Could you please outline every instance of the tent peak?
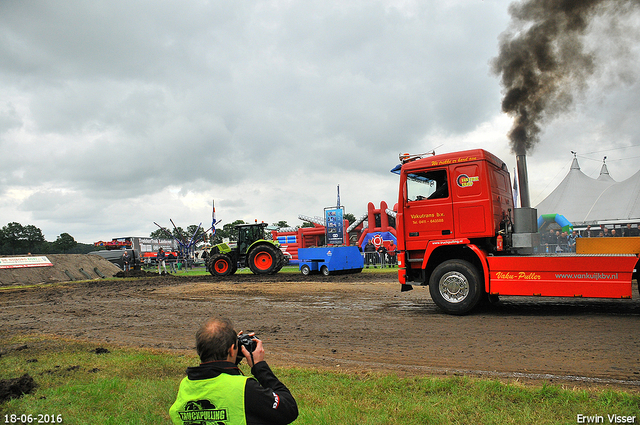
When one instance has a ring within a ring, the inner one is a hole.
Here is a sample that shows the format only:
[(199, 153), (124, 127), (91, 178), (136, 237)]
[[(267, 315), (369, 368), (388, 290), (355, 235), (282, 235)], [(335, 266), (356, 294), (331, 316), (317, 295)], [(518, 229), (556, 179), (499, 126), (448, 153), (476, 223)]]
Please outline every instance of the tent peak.
[(610, 175), (606, 164), (606, 157), (607, 159), (606, 155), (603, 159), (603, 162), (598, 180), (613, 181), (613, 179)]
[(571, 152), (574, 156), (570, 169), (571, 170), (575, 169), (580, 170), (580, 167), (577, 158), (577, 154), (575, 151), (571, 151)]

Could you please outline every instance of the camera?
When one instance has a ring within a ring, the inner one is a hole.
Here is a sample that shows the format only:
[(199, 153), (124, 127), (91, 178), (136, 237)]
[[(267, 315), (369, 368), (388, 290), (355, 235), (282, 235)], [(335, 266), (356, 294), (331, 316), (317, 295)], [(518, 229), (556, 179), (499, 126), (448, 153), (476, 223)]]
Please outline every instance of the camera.
[(251, 336), (246, 334), (242, 334), (238, 336), (238, 353), (236, 359), (236, 366), (240, 363), (244, 357), (242, 353), (241, 347), (244, 346), (251, 355), (253, 359), (252, 352), (256, 349), (257, 343), (253, 339), (257, 337), (255, 335)]
[(256, 341), (252, 341), (257, 337), (255, 335), (251, 336), (247, 334), (243, 334), (238, 336), (238, 345), (239, 353), (241, 353), (241, 346), (245, 347), (249, 353), (251, 353), (255, 350), (257, 345)]

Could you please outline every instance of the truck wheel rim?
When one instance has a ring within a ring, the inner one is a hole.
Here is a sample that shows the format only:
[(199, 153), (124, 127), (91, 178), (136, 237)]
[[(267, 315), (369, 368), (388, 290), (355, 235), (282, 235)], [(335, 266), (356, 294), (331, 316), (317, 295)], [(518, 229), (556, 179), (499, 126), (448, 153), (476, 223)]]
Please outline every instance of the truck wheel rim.
[(273, 259), (271, 255), (269, 253), (265, 252), (259, 252), (255, 257), (254, 263), (257, 268), (261, 270), (267, 270), (271, 267), (273, 263)]
[(469, 283), (466, 277), (462, 273), (455, 271), (444, 274), (440, 280), (439, 287), (439, 292), (446, 301), (452, 303), (458, 303), (464, 301), (469, 294)]
[(219, 273), (223, 273), (227, 271), (229, 267), (228, 263), (224, 260), (217, 260), (214, 265), (215, 270)]

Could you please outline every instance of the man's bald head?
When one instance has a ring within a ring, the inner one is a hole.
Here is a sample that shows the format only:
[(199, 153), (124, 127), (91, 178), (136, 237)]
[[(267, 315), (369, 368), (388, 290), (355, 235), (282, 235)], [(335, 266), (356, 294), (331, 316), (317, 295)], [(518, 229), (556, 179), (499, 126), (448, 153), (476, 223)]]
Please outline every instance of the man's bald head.
[(217, 360), (226, 360), (229, 353), (229, 349), (237, 344), (237, 334), (234, 329), (232, 322), (228, 319), (224, 318), (218, 319), (210, 319), (205, 322), (196, 333), (196, 349), (202, 363)]

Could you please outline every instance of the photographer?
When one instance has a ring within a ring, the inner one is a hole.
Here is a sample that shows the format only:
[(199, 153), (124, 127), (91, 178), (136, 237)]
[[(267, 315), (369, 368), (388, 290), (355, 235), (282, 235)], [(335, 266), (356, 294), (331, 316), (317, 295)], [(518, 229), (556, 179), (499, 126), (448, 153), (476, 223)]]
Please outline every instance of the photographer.
[[(170, 408), (170, 417), (174, 424), (203, 423), (207, 421), (229, 424), (288, 424), (294, 421), (298, 415), (297, 404), (287, 387), (278, 380), (264, 360), (264, 349), (261, 341), (250, 334), (251, 338), (240, 334), (241, 342), (229, 319), (210, 319), (196, 332), (196, 349), (201, 361), (200, 366), (188, 368), (186, 377), (181, 381), (176, 401)], [(244, 357), (255, 379), (244, 376), (237, 365)], [(248, 350), (247, 345), (254, 350)]]

